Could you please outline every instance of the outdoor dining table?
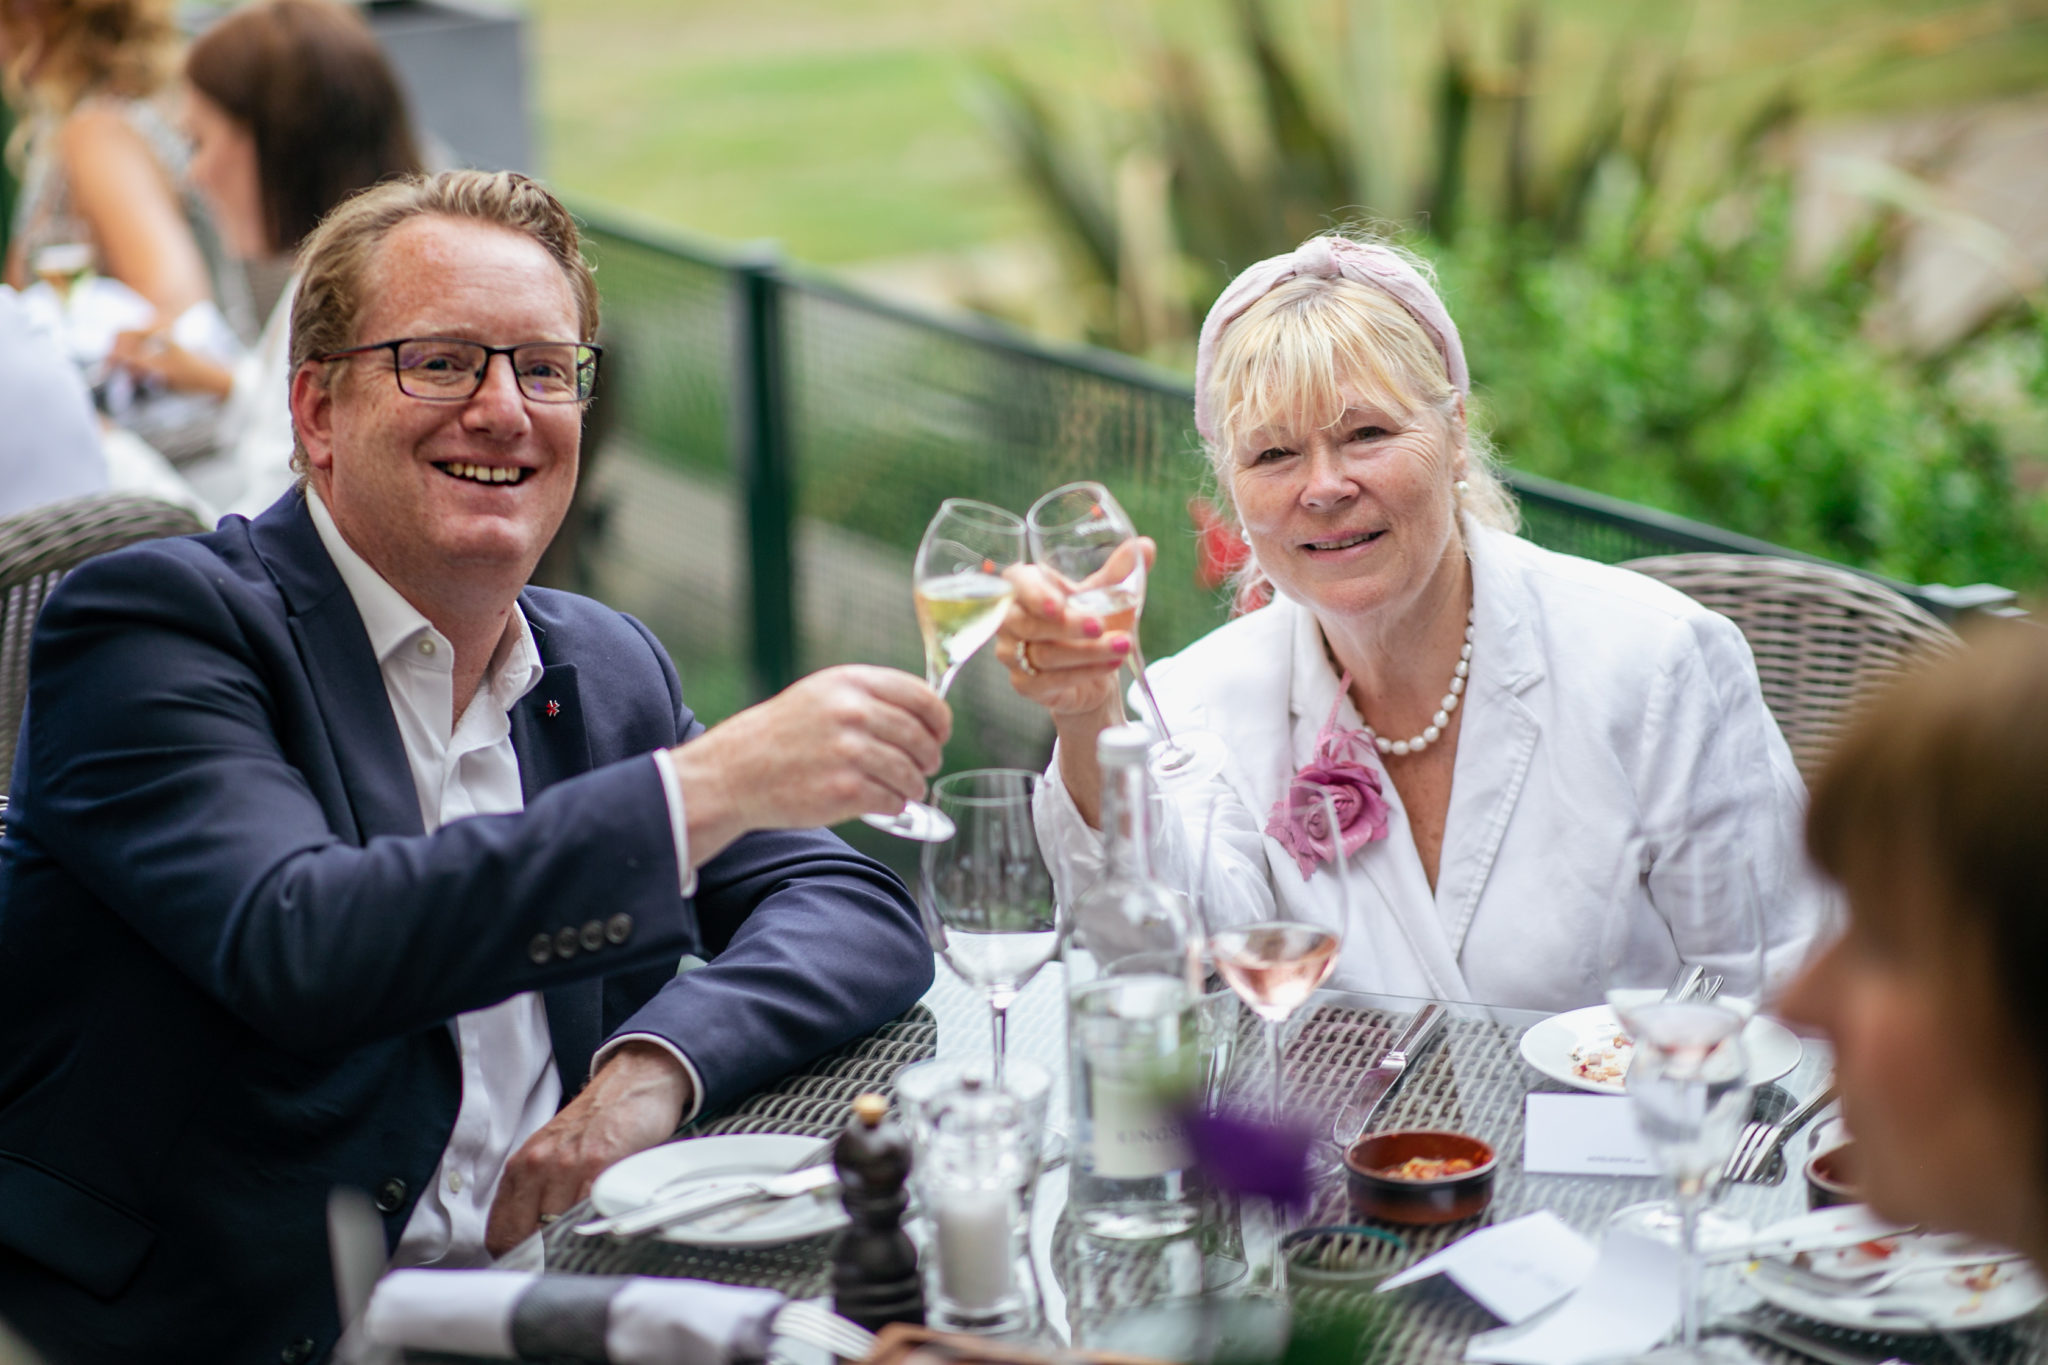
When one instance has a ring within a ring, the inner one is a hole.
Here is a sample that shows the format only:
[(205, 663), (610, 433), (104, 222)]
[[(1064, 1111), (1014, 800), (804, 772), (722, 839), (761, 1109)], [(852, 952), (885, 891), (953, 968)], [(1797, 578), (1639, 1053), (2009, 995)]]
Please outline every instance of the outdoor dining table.
[[(1522, 1168), (1525, 1099), (1531, 1092), (1568, 1090), (1526, 1064), (1517, 1048), (1522, 1035), (1545, 1015), (1525, 1010), (1451, 1003), (1449, 1027), (1406, 1076), (1374, 1128), (1449, 1128), (1482, 1137), (1500, 1154), (1492, 1204), (1479, 1219), (1433, 1228), (1395, 1227), (1406, 1248), (1364, 1242), (1367, 1256), (1405, 1265), (1476, 1229), (1544, 1209), (1596, 1242), (1613, 1212), (1663, 1192), (1651, 1177), (1541, 1175)], [(852, 1098), (865, 1091), (888, 1092), (899, 1068), (930, 1056), (986, 1057), (990, 1038), (987, 1005), (941, 965), (935, 986), (913, 1012), (685, 1133), (784, 1132), (825, 1135), (843, 1127)], [(1033, 1209), (1032, 1250), (1043, 1303), (1045, 1344), (1100, 1345), (1103, 1308), (1143, 1311), (1145, 1297), (1167, 1278), (1160, 1261), (1184, 1249), (1141, 1242), (1075, 1257), (1073, 1228), (1062, 1218), (1068, 1172), (1062, 1167), (1041, 1175)], [(556, 1223), (546, 1238), (549, 1271), (668, 1275), (771, 1287), (797, 1298), (828, 1296), (831, 1235), (764, 1249), (718, 1250), (647, 1239), (625, 1242), (575, 1234), (580, 1209)], [(1284, 1061), (1290, 1110), (1329, 1113), (1375, 1062), (1422, 1001), (1324, 991), (1291, 1023)], [(1464, 1292), (1438, 1277), (1379, 1296), (1353, 1358), (1403, 1362), (1458, 1362), (1470, 1337), (1500, 1324)], [(1939, 1365), (2031, 1360), (2048, 1356), (2048, 1314), (2038, 1312), (2019, 1323), (1953, 1336), (1878, 1338), (1818, 1328), (1865, 1354), (1880, 1345), (1903, 1361)], [(1009, 1052), (1044, 1064), (1055, 1079), (1049, 1122), (1069, 1132), (1063, 984), (1057, 963), (1040, 974), (1010, 1011)], [(1774, 1183), (1724, 1186), (1718, 1205), (1760, 1227), (1805, 1211), (1805, 1188), (1797, 1168), (1806, 1146), (1804, 1133), (1786, 1148), (1792, 1170)], [(1831, 1062), (1824, 1044), (1807, 1039), (1798, 1065), (1761, 1096), (1764, 1108), (1786, 1109), (1822, 1084)], [(1324, 1142), (1316, 1158), (1328, 1169), (1302, 1225), (1354, 1224), (1332, 1147)], [(1244, 1011), (1230, 1070), (1231, 1085), (1262, 1095), (1266, 1081), (1253, 1018)], [(1242, 1291), (1244, 1253), (1211, 1234), (1205, 1244), (1212, 1298)], [(1731, 1268), (1708, 1271), (1708, 1321), (1759, 1303)], [(1753, 1339), (1748, 1345), (1762, 1361), (1794, 1361), (1802, 1358)], [(1362, 1292), (1318, 1287), (1301, 1293), (1324, 1297)]]

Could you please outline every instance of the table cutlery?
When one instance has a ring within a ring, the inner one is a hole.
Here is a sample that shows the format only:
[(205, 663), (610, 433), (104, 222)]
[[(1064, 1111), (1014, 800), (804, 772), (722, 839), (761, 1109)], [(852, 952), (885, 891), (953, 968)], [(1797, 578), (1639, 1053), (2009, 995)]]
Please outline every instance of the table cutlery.
[(1792, 1320), (1773, 1316), (1763, 1310), (1753, 1309), (1725, 1320), (1723, 1326), (1742, 1333), (1755, 1336), (1826, 1365), (1907, 1365), (1899, 1358), (1886, 1351), (1861, 1349), (1822, 1337)]
[(1768, 1235), (1711, 1249), (1705, 1256), (1705, 1263), (1712, 1265), (1787, 1257), (1806, 1252), (1841, 1250), (1871, 1241), (1918, 1231), (1918, 1225), (1893, 1225), (1872, 1222), (1849, 1228), (1819, 1231), (1804, 1235), (1788, 1234)]
[(1778, 1123), (1753, 1121), (1746, 1125), (1722, 1172), (1723, 1180), (1740, 1183), (1761, 1183), (1785, 1142), (1837, 1095), (1838, 1086), (1831, 1072), (1821, 1088)]
[(716, 1189), (695, 1191), (655, 1201), (632, 1212), (582, 1223), (574, 1231), (586, 1236), (610, 1235), (621, 1239), (636, 1236), (756, 1200), (783, 1200), (829, 1187), (838, 1181), (837, 1168), (829, 1163), (793, 1172), (718, 1182)]
[(1414, 1057), (1432, 1043), (1449, 1018), (1442, 1006), (1432, 1002), (1418, 1010), (1407, 1027), (1374, 1067), (1366, 1073), (1352, 1099), (1335, 1121), (1332, 1135), (1339, 1147), (1347, 1149), (1362, 1136), (1376, 1114), (1403, 1076)]
[(771, 1327), (772, 1335), (788, 1338), (828, 1352), (844, 1360), (861, 1360), (871, 1352), (876, 1342), (874, 1334), (818, 1304), (795, 1299), (776, 1312)]
[(1954, 1269), (2002, 1264), (2024, 1259), (2018, 1252), (1992, 1252), (1973, 1255), (1913, 1257), (1851, 1270), (1843, 1274), (1820, 1271), (1776, 1258), (1759, 1260), (1759, 1272), (1806, 1292), (1839, 1297), (1871, 1297), (1911, 1276)]

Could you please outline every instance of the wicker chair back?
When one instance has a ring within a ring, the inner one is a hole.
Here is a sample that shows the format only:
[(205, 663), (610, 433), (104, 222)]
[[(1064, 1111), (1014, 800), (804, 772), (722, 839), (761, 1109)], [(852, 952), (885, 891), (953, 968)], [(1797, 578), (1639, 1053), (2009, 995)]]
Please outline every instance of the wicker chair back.
[(1891, 589), (1846, 569), (1773, 557), (1714, 553), (1693, 553), (1637, 559), (1623, 565), (1673, 586), (1738, 624), (1753, 651), (1766, 701), (1808, 783), (1814, 779), (1831, 744), (1857, 705), (1872, 691), (1920, 653), (1955, 649), (1959, 638), (1936, 617)]
[(92, 556), (142, 540), (207, 530), (195, 514), (180, 506), (140, 495), (112, 493), (70, 499), (25, 511), (0, 521), (0, 796), (10, 780), (27, 685), (30, 636), (42, 604), (63, 575)]

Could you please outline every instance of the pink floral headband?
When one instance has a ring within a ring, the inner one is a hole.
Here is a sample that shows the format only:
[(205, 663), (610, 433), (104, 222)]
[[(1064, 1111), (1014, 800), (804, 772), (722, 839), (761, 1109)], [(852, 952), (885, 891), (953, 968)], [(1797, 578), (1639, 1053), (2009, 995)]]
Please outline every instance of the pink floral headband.
[(1198, 343), (1195, 386), (1197, 428), (1212, 445), (1216, 442), (1216, 416), (1208, 401), (1208, 382), (1221, 334), (1260, 298), (1288, 279), (1303, 276), (1331, 279), (1343, 278), (1375, 286), (1397, 302), (1422, 325), (1442, 356), (1451, 385), (1461, 394), (1470, 394), (1470, 378), (1457, 329), (1429, 282), (1396, 253), (1383, 246), (1327, 235), (1310, 239), (1295, 251), (1267, 259), (1243, 271), (1219, 297), (1205, 319)]

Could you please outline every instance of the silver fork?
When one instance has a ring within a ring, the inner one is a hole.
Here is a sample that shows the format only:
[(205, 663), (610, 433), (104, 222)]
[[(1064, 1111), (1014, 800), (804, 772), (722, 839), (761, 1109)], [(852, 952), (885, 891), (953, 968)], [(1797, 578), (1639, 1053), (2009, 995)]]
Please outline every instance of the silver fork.
[(1778, 1123), (1753, 1121), (1746, 1125), (1722, 1172), (1723, 1180), (1741, 1183), (1756, 1183), (1761, 1181), (1786, 1140), (1835, 1097), (1838, 1088), (1831, 1072), (1820, 1089)]
[(771, 1325), (772, 1333), (822, 1349), (844, 1359), (859, 1361), (871, 1352), (876, 1342), (875, 1334), (819, 1305), (805, 1301), (791, 1301), (778, 1311)]

